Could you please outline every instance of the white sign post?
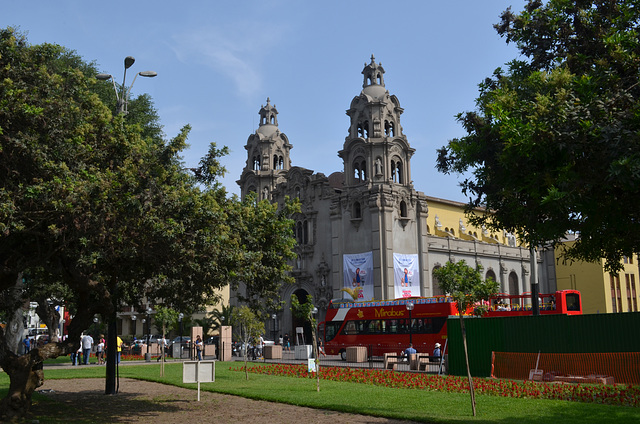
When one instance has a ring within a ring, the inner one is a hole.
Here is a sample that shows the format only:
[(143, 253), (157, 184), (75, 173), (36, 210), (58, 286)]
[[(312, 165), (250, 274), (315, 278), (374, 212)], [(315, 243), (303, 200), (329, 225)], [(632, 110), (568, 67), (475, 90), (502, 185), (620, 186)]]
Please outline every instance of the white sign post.
[(183, 383), (197, 383), (198, 392), (197, 395), (197, 400), (200, 401), (200, 383), (205, 382), (215, 382), (215, 361), (185, 361), (183, 364)]

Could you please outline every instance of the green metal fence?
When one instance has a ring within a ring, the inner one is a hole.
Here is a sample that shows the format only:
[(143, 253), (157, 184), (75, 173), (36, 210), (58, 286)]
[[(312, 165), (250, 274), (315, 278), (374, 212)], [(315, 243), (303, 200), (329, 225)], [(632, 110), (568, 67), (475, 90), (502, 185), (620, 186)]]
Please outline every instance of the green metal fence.
[[(465, 318), (465, 322), (471, 375), (485, 377), (491, 375), (491, 351), (504, 352), (529, 352), (568, 353), (613, 352), (640, 352), (640, 337), (638, 333), (640, 326), (640, 312), (611, 314), (596, 314), (575, 316), (555, 315), (490, 318)], [(453, 375), (466, 375), (466, 367), (459, 318), (448, 318), (448, 334), (449, 373)]]

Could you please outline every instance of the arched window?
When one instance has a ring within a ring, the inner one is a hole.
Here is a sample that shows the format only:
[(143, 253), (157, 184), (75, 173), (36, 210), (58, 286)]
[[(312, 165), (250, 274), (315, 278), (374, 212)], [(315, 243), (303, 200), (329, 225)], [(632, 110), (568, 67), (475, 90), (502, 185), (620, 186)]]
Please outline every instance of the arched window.
[(494, 271), (490, 269), (486, 272), (485, 279), (486, 280), (488, 280), (490, 277), (493, 281), (497, 281), (496, 275)]
[(367, 180), (366, 169), (366, 163), (364, 160), (360, 161), (360, 159), (356, 159), (353, 164), (354, 178), (354, 182), (363, 182)]
[(512, 271), (509, 275), (509, 291), (508, 293), (512, 295), (516, 295), (520, 294), (519, 291), (518, 277), (516, 273)]
[(445, 295), (445, 294), (440, 286), (439, 282), (433, 271), (434, 271), (440, 268), (440, 266), (435, 266), (432, 272), (432, 295), (435, 296), (440, 296)]
[(355, 201), (353, 205), (353, 218), (359, 219), (362, 218), (361, 206), (359, 202)]
[(407, 213), (407, 206), (405, 201), (404, 200), (400, 202), (400, 215), (405, 218), (408, 216)]
[(398, 159), (396, 159), (391, 161), (391, 172), (392, 180), (394, 183), (398, 183), (402, 184), (403, 182), (402, 167), (402, 162)]
[(273, 169), (275, 170), (279, 169), (278, 166), (278, 156), (276, 155), (274, 155), (273, 160)]
[(261, 160), (259, 154), (258, 156), (254, 156), (252, 160), (253, 161), (252, 168), (255, 171), (259, 171), (261, 167), (260, 164), (261, 164)]
[(385, 135), (388, 136), (395, 136), (395, 130), (394, 123), (389, 121), (385, 121)]
[(302, 222), (300, 221), (298, 221), (296, 225), (296, 239), (298, 243), (299, 244), (303, 244), (303, 233)]
[(307, 220), (304, 220), (303, 223), (303, 244), (308, 244), (309, 242), (309, 225)]

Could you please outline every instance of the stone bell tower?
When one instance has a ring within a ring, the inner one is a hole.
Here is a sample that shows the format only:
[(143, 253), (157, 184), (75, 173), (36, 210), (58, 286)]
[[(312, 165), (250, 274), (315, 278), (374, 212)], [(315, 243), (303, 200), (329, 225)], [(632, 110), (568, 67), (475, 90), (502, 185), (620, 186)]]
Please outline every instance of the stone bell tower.
[(269, 97), (259, 111), (260, 121), (258, 129), (248, 137), (245, 147), (248, 155), (246, 164), (241, 177), (237, 182), (241, 189), (241, 197), (243, 198), (252, 191), (258, 194), (258, 199), (271, 199), (271, 194), (278, 184), (285, 181), (285, 175), (291, 167), (290, 154), (291, 145), (286, 135), (279, 130), (277, 117), (278, 113), (275, 105), (271, 105)]
[(346, 254), (373, 253), (374, 279), (374, 298), (379, 299), (394, 299), (394, 253), (418, 255), (420, 266), (420, 294), (430, 294), (430, 288), (426, 286), (428, 280), (427, 241), (426, 221), (427, 205), (425, 194), (415, 191), (411, 177), (410, 160), (415, 151), (410, 145), (402, 129), (400, 118), (403, 111), (396, 96), (390, 95), (385, 86), (384, 69), (372, 55), (370, 63), (364, 65), (362, 92), (354, 97), (346, 113), (350, 118), (350, 123), (343, 147), (338, 153), (344, 164), (344, 187), (338, 194), (331, 207), (332, 233), (334, 240), (332, 253), (333, 259), (331, 268), (333, 273), (334, 290), (341, 288), (343, 268), (342, 257)]

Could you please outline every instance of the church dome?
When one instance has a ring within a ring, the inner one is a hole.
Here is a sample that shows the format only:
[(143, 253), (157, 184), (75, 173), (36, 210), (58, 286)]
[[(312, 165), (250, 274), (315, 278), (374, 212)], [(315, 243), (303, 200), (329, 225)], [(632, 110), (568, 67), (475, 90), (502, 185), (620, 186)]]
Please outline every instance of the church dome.
[(379, 100), (377, 101), (383, 100), (387, 91), (385, 87), (380, 85), (369, 85), (362, 90), (362, 93), (373, 100)]
[(278, 130), (278, 126), (273, 124), (264, 124), (259, 127), (256, 131), (258, 133), (262, 135), (266, 138), (270, 137)]

